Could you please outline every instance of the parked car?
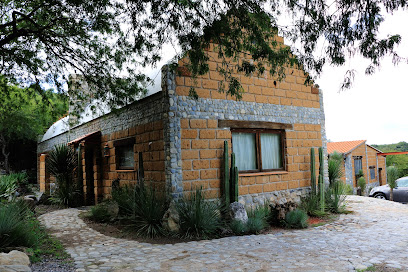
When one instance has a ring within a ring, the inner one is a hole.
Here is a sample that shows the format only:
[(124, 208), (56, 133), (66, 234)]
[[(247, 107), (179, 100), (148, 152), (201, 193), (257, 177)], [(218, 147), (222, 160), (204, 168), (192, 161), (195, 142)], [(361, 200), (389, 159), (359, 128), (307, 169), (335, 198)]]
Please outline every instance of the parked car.
[[(397, 186), (393, 191), (393, 200), (397, 202), (408, 203), (408, 177), (404, 177), (397, 179)], [(390, 196), (390, 188), (388, 184), (387, 185), (379, 186), (373, 188), (370, 192), (369, 196), (381, 199), (385, 199), (389, 200)]]

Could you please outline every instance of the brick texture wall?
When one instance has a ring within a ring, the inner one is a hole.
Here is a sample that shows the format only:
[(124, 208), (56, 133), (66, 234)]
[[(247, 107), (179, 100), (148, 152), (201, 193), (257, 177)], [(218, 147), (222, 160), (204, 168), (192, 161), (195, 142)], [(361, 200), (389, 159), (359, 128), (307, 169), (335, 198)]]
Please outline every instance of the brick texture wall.
[[(219, 197), (221, 193), (220, 189), (222, 181), (222, 171), (224, 148), (224, 141), (227, 140), (231, 148), (231, 130), (219, 129), (217, 120), (189, 119), (181, 119), (181, 133), (183, 180), (183, 186), (184, 192), (190, 192), (201, 187), (207, 192), (207, 197), (212, 198)], [(322, 146), (321, 133), (321, 125), (294, 124), (293, 130), (286, 130), (286, 171), (282, 171), (273, 173), (264, 173), (240, 174), (239, 181), (239, 195), (257, 194), (290, 189), (306, 187), (310, 186), (310, 148)]]
[[(137, 180), (137, 173), (139, 157), (139, 152), (143, 152), (143, 157), (145, 176), (145, 182), (152, 182), (157, 189), (163, 190), (165, 186), (164, 157), (164, 144), (163, 121), (156, 121), (145, 124), (118, 131), (111, 134), (103, 135), (101, 139), (101, 149), (107, 144), (109, 148), (109, 157), (103, 158), (103, 193), (105, 197), (109, 197), (113, 180), (119, 178), (121, 186), (131, 184), (135, 184)], [(135, 165), (134, 170), (118, 170), (116, 166), (116, 160), (114, 142), (121, 139), (129, 138), (130, 137), (135, 137), (134, 152), (134, 157)]]
[[(276, 76), (271, 76), (267, 68), (265, 74), (257, 76), (255, 75), (249, 77), (239, 73), (231, 74), (241, 82), (244, 92), (242, 97), (242, 101), (247, 102), (253, 102), (279, 105), (292, 106), (315, 108), (320, 108), (319, 95), (319, 91), (315, 88), (304, 84), (306, 77), (305, 73), (301, 70), (294, 68), (287, 68), (285, 72), (286, 76), (283, 80), (279, 81)], [(182, 96), (188, 96), (191, 87), (194, 87), (199, 97), (203, 98), (235, 100), (235, 98), (218, 91), (222, 80), (224, 80), (223, 76), (219, 74), (218, 69), (225, 68), (222, 63), (223, 60), (218, 57), (216, 46), (211, 45), (206, 52), (209, 58), (208, 64), (210, 72), (195, 79), (191, 78), (189, 74), (185, 72), (180, 76), (176, 77), (176, 94)], [(179, 65), (182, 66), (187, 62), (186, 58), (179, 61)], [(250, 56), (246, 54), (246, 60), (250, 61)]]

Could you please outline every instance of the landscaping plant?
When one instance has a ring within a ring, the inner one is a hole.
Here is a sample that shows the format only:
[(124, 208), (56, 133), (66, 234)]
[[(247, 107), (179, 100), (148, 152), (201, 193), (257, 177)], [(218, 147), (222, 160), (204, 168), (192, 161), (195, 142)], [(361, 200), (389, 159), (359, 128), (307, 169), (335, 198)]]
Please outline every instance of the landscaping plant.
[(325, 194), (326, 208), (329, 212), (336, 213), (340, 213), (344, 212), (345, 208), (344, 202), (346, 197), (344, 193), (344, 185), (341, 180), (337, 180), (332, 183), (327, 189)]
[(0, 176), (0, 202), (1, 200), (1, 199), (6, 200), (14, 196), (18, 186), (17, 179), (10, 175), (3, 175), (5, 176)]
[(112, 213), (109, 208), (109, 205), (113, 205), (113, 203), (109, 202), (103, 202), (99, 204), (92, 207), (91, 209), (89, 218), (94, 221), (103, 223), (111, 221), (114, 215)]
[(248, 216), (247, 227), (247, 233), (250, 234), (257, 234), (268, 226), (268, 222), (270, 214), (270, 209), (266, 202), (264, 205), (260, 205), (256, 207), (253, 209), (249, 209), (247, 212)]
[(342, 165), (343, 159), (342, 155), (336, 152), (335, 152), (331, 154), (328, 161), (328, 169), (329, 181), (330, 185), (334, 184), (336, 181), (340, 180), (343, 175), (342, 169)]
[(194, 238), (205, 238), (214, 237), (219, 229), (222, 227), (221, 212), (222, 204), (217, 201), (210, 201), (205, 199), (202, 189), (198, 189), (189, 195), (189, 197), (185, 195), (175, 202), (175, 206), (179, 216), (180, 235), (183, 237)]
[(169, 207), (169, 202), (165, 195), (165, 194), (156, 191), (151, 185), (151, 183), (144, 184), (136, 184), (138, 185), (117, 187), (112, 192), (112, 199), (117, 202), (119, 209), (119, 215), (128, 220), (133, 228), (135, 228), (137, 235), (145, 237), (154, 237), (164, 235), (165, 231), (162, 219)]
[(390, 188), (390, 201), (393, 201), (393, 188), (394, 190), (397, 186), (397, 182), (396, 181), (399, 177), (399, 173), (398, 169), (394, 166), (390, 166), (388, 167), (387, 168), (387, 182)]
[(10, 247), (37, 247), (41, 238), (41, 234), (38, 229), (37, 222), (29, 208), (22, 202), (12, 202), (4, 204), (0, 204), (0, 249), (4, 249)]
[(365, 195), (366, 183), (364, 176), (362, 176), (358, 178), (357, 182), (357, 186), (360, 187), (361, 193), (360, 191), (360, 195)]
[(307, 228), (308, 224), (307, 222), (308, 218), (307, 213), (304, 211), (300, 209), (295, 209), (295, 210), (288, 212), (285, 217), (285, 223), (286, 227), (291, 228)]
[(53, 197), (54, 201), (60, 204), (67, 206), (75, 206), (79, 204), (78, 202), (80, 193), (78, 192), (83, 188), (77, 188), (76, 183), (74, 180), (74, 174), (77, 167), (77, 156), (73, 148), (66, 145), (57, 145), (48, 155), (46, 161), (48, 171), (56, 178), (57, 189), (55, 194)]

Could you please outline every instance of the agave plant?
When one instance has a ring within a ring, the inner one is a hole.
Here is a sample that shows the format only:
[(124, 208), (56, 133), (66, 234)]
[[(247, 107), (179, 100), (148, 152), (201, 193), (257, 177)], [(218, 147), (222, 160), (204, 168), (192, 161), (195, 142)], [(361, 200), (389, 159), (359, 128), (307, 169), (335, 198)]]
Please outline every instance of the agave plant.
[(77, 166), (77, 157), (74, 149), (68, 146), (64, 145), (58, 145), (48, 154), (46, 162), (47, 166), (47, 170), (56, 178), (57, 187), (55, 199), (61, 204), (68, 206), (72, 205), (75, 201), (75, 197), (77, 193), (75, 190), (76, 188), (73, 177)]

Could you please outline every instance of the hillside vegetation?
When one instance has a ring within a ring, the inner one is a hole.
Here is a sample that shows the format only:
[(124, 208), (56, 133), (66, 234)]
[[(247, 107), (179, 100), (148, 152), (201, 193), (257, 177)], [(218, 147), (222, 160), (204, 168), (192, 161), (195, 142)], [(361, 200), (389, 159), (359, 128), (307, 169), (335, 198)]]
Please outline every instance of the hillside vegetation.
[[(408, 154), (403, 154), (405, 155), (390, 155), (386, 157), (387, 159), (387, 166), (392, 166), (392, 165), (396, 166), (399, 172), (400, 177), (404, 176), (408, 176)], [(401, 142), (394, 144), (372, 145), (374, 147), (379, 150), (383, 152), (401, 152), (408, 151), (408, 143), (406, 142)]]

